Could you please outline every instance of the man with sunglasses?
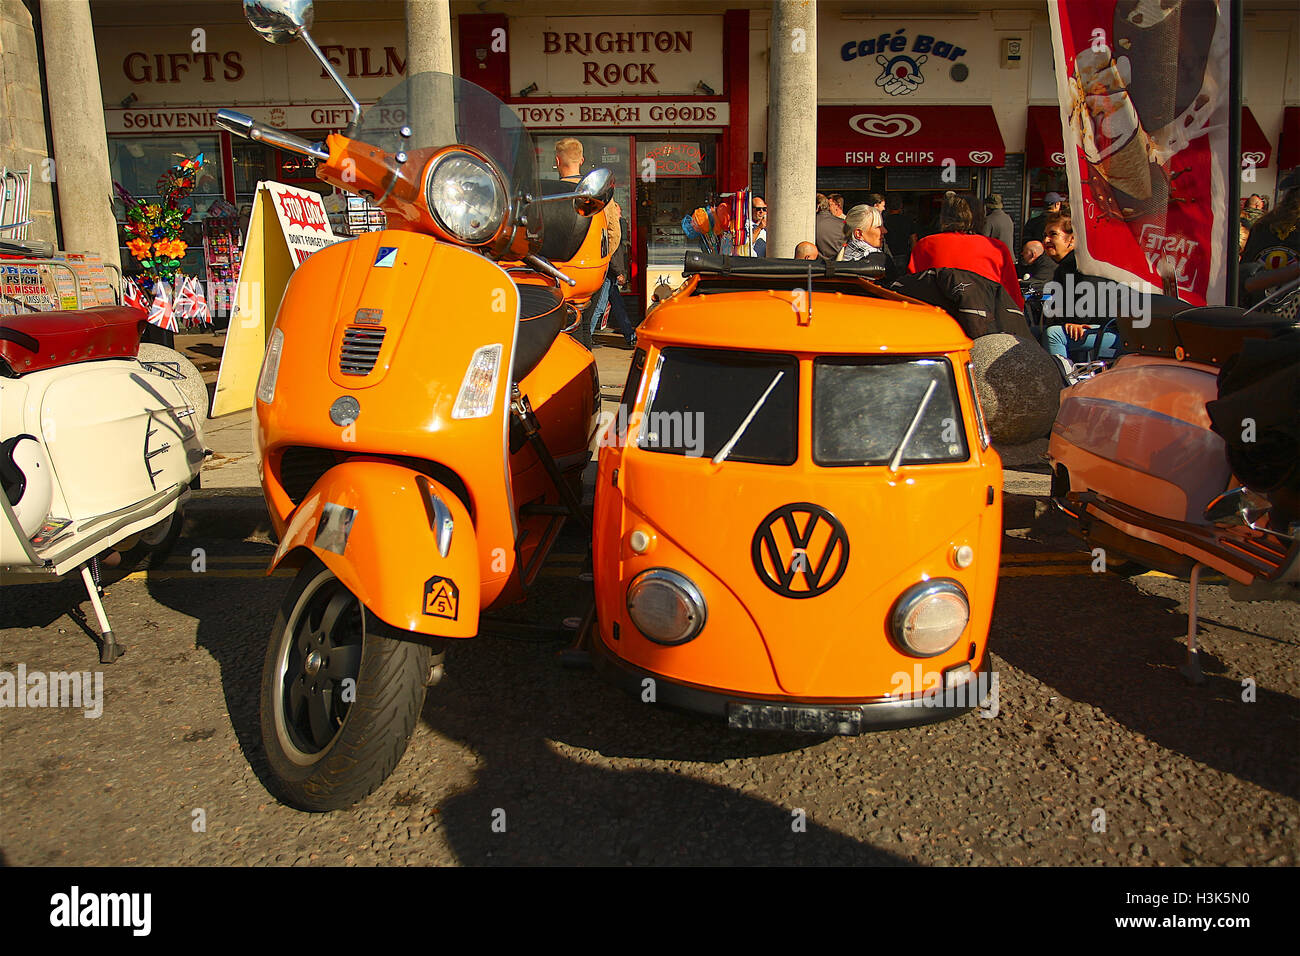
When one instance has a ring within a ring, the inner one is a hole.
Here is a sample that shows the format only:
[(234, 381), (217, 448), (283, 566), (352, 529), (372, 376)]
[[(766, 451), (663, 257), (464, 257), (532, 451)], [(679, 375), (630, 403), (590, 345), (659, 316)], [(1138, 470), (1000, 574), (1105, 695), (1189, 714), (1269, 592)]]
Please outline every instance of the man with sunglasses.
[(768, 209), (766, 201), (760, 196), (754, 196), (751, 207), (754, 220), (751, 224), (751, 255), (755, 257), (765, 257), (767, 236), (766, 232)]

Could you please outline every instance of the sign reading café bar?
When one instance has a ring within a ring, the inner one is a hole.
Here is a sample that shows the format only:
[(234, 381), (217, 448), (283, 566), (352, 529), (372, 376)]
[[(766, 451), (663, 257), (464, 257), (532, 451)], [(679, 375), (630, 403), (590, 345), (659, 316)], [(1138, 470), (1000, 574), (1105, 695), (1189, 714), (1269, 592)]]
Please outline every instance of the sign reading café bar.
[(723, 90), (722, 16), (687, 16), (665, 17), (519, 17), (510, 20), (511, 88), (517, 90), (535, 85), (537, 96), (699, 95), (701, 83), (720, 94)]

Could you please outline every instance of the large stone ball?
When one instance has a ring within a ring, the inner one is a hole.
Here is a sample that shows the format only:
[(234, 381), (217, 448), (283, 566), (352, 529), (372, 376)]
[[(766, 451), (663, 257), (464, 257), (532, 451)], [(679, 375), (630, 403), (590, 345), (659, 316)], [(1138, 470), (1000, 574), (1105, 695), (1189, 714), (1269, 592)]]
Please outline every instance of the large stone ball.
[(184, 397), (195, 407), (200, 420), (207, 417), (209, 402), (207, 388), (200, 373), (190, 360), (178, 351), (160, 345), (149, 343), (140, 343), (138, 358), (143, 363), (158, 363), (168, 365), (168, 372), (178, 372), (184, 377), (176, 382)]
[(975, 339), (971, 349), (972, 364), (983, 412), (993, 443), (1001, 445), (1017, 445), (1048, 436), (1058, 411), (1062, 377), (1055, 360), (1036, 342), (1004, 333), (993, 333)]

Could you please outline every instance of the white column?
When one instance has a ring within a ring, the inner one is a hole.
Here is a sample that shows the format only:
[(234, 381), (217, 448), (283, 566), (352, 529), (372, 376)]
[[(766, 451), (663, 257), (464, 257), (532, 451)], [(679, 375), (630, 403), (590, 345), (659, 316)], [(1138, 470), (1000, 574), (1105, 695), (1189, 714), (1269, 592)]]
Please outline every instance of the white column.
[(767, 249), (768, 257), (791, 258), (797, 242), (815, 240), (817, 70), (816, 65), (816, 4), (810, 0), (772, 0), (766, 199), (769, 207)]

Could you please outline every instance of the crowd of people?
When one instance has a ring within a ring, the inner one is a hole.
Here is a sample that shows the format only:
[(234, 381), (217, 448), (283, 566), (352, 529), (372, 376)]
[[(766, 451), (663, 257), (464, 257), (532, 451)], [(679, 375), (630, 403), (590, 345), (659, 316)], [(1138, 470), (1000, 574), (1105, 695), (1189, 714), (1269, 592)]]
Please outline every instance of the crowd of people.
[[(876, 257), (887, 281), (936, 269), (955, 268), (974, 273), (1003, 288), (1048, 352), (1068, 362), (1113, 356), (1118, 346), (1117, 336), (1092, 323), (1072, 321), (1067, 309), (1043, 310), (1044, 290), (1064, 287), (1068, 276), (1080, 274), (1075, 259), (1075, 239), (1070, 207), (1064, 196), (1048, 191), (1042, 207), (1023, 225), (1019, 258), (1014, 257), (1015, 227), (1000, 194), (992, 193), (980, 200), (971, 193), (946, 192), (934, 231), (921, 236), (914, 220), (897, 204), (891, 209), (885, 197), (871, 192), (864, 203), (845, 209), (843, 195), (817, 193), (813, 237), (795, 244), (794, 259), (856, 261)], [(1278, 184), (1285, 195), (1272, 212), (1266, 196), (1252, 195), (1242, 199), (1240, 236), (1241, 284), (1239, 299), (1244, 306), (1257, 302), (1280, 284), (1300, 275), (1300, 173), (1297, 169)], [(627, 236), (617, 202), (606, 207), (607, 237), (613, 253), (606, 279), (583, 318), (587, 335), (599, 329), (606, 312), (629, 346), (636, 343), (635, 325), (618, 290), (628, 276)], [(747, 244), (752, 256), (767, 256), (768, 204), (763, 196), (753, 196)], [(576, 183), (584, 160), (581, 141), (566, 138), (556, 145), (556, 166), (562, 181)]]

